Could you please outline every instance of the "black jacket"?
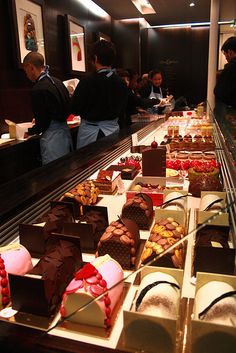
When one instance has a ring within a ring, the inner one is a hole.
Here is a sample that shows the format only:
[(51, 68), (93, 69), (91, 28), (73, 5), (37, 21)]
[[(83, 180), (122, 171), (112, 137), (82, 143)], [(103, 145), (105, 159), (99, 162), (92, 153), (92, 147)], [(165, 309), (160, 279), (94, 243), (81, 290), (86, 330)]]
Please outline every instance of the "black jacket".
[(33, 88), (31, 93), (32, 103), (32, 107), (34, 115), (35, 120), (35, 124), (32, 128), (28, 130), (29, 135), (38, 134), (47, 130), (52, 120), (60, 121), (64, 122), (67, 119), (69, 111), (69, 94), (65, 86), (58, 78), (52, 77), (53, 83), (47, 76), (36, 82)]
[(81, 118), (91, 122), (94, 122), (106, 120), (111, 120), (122, 117), (126, 108), (128, 94), (127, 87), (123, 80), (122, 80), (115, 72), (97, 72), (89, 75), (81, 80), (77, 86), (72, 99), (71, 112), (76, 115), (80, 115)]
[(228, 106), (230, 106), (235, 109), (236, 109), (236, 58), (233, 58), (228, 64), (227, 63), (218, 78), (214, 91), (216, 99), (221, 102)]

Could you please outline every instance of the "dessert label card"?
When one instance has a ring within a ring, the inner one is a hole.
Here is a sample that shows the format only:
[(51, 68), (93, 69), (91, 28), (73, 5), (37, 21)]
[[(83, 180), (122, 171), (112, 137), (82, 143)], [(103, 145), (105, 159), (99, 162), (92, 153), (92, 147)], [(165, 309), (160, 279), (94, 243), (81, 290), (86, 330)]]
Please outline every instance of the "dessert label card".
[(142, 172), (143, 176), (148, 176), (165, 177), (166, 175), (166, 148), (164, 147), (159, 147), (155, 148), (148, 148), (142, 152)]

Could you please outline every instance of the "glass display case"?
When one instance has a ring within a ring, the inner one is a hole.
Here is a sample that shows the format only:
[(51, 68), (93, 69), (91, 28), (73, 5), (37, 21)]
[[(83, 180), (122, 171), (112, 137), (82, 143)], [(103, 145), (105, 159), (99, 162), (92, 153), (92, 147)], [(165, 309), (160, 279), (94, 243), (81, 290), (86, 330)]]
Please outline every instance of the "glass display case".
[[(16, 338), (20, 348), (43, 352), (61, 351), (66, 352), (156, 352), (161, 353), (182, 352), (233, 352), (235, 348), (236, 301), (235, 296), (236, 288), (235, 265), (236, 198), (235, 191), (236, 176), (232, 151), (227, 146), (224, 132), (214, 120), (210, 110), (204, 115), (200, 109), (196, 112), (186, 112), (135, 127), (129, 134), (112, 139), (106, 138), (83, 156), (79, 152), (66, 161), (62, 160), (43, 169), (20, 184), (27, 189), (19, 192), (19, 183), (10, 186), (2, 195), (7, 205), (1, 209), (3, 220), (1, 227), (2, 244), (5, 245), (19, 236), (19, 223), (33, 224), (50, 209), (50, 200), (62, 200), (62, 196), (72, 192), (77, 185), (87, 179), (99, 182), (98, 171), (118, 166), (126, 170), (139, 164), (142, 156), (143, 172), (128, 179), (120, 179), (115, 193), (101, 193), (97, 205), (108, 209), (108, 223), (98, 245), (98, 255), (102, 255), (102, 243), (107, 245), (114, 234), (119, 235), (120, 251), (135, 259), (130, 268), (122, 267), (123, 279), (117, 275), (117, 264), (108, 259), (101, 261), (95, 259), (95, 251), (83, 251), (82, 256), (84, 264), (92, 263), (92, 268), (77, 271), (77, 276), (67, 289), (61, 310), (47, 320), (32, 314), (10, 313), (8, 318), (1, 317), (0, 326), (4, 342), (10, 347), (12, 337)], [(145, 215), (150, 208), (148, 199), (152, 200), (153, 218), (147, 229), (139, 228), (139, 236), (131, 237), (130, 233), (136, 233), (133, 227), (124, 221), (124, 205), (135, 207), (135, 214)], [(163, 158), (168, 170), (164, 176), (150, 176), (150, 170), (161, 174)], [(80, 301), (81, 292), (87, 287), (89, 300)], [(103, 268), (107, 266), (113, 269), (113, 283)], [(16, 191), (17, 197), (11, 196), (8, 203), (5, 197), (10, 190)], [(152, 167), (145, 176), (145, 158)], [(114, 254), (111, 241), (109, 246), (105, 247), (107, 253)], [(111, 309), (111, 302), (119, 288), (115, 306)], [(103, 304), (104, 317), (99, 310)], [(130, 245), (138, 239), (138, 246)], [(84, 311), (86, 319), (80, 318)], [(72, 296), (76, 302), (70, 304)], [(81, 155), (81, 162), (75, 159)], [(46, 178), (51, 172), (51, 180)], [(100, 319), (100, 324), (92, 325)]]

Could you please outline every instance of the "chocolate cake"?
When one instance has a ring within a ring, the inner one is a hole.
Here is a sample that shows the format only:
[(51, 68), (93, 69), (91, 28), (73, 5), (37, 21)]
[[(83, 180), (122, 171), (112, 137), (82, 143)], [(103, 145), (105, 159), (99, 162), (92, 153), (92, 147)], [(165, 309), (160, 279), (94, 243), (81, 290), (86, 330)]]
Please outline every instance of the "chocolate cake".
[(140, 194), (137, 194), (132, 198), (127, 201), (123, 206), (122, 211), (122, 218), (127, 218), (132, 220), (136, 222), (139, 228), (140, 229), (144, 229), (144, 230), (148, 229), (151, 225), (153, 218), (153, 203), (151, 198), (146, 194), (138, 193)]
[(108, 254), (114, 259), (119, 262), (122, 268), (129, 269), (135, 265), (137, 253), (140, 244), (140, 240), (139, 231), (137, 226), (135, 222), (129, 219), (122, 218), (118, 220), (113, 222), (107, 227), (98, 244), (98, 250), (96, 255), (101, 256)]
[(10, 285), (12, 293), (12, 305), (13, 309), (32, 314), (50, 317), (55, 311), (61, 301), (63, 292), (70, 281), (72, 280), (74, 272), (80, 268), (82, 264), (82, 257), (78, 239), (73, 237), (57, 235), (57, 236), (50, 236), (48, 240), (48, 247), (47, 252), (39, 261), (33, 269), (28, 272), (25, 276), (9, 275)]
[(194, 250), (193, 271), (194, 276), (198, 272), (206, 272), (226, 274), (230, 275), (234, 274), (235, 249), (230, 249), (228, 244), (229, 232), (229, 227), (227, 226), (206, 225), (196, 233), (196, 238)]
[(105, 230), (108, 225), (108, 221), (107, 219), (102, 212), (98, 211), (92, 209), (84, 214), (85, 215), (81, 216), (79, 221), (82, 225), (84, 223), (93, 225), (92, 226), (93, 235), (94, 243), (94, 249), (96, 249), (98, 242)]
[(97, 188), (99, 189), (100, 193), (105, 194), (113, 194), (117, 191), (118, 185), (118, 180), (121, 174), (112, 170), (99, 170), (98, 174), (96, 179), (93, 180), (94, 183)]
[(189, 188), (189, 192), (195, 197), (200, 197), (201, 195), (201, 191), (222, 191), (223, 189), (223, 187), (219, 179), (214, 176), (202, 174), (203, 175), (198, 176), (192, 180), (190, 181)]
[(73, 222), (74, 220), (71, 207), (70, 207), (65, 204), (61, 204), (59, 203), (49, 211), (36, 220), (36, 223), (45, 223), (43, 230), (45, 236), (45, 240), (53, 233), (61, 233), (63, 228), (63, 224), (66, 222)]
[[(161, 253), (179, 240), (185, 235), (185, 231), (184, 227), (177, 222), (171, 216), (166, 219), (161, 219), (155, 223), (153, 227), (149, 238), (145, 245), (143, 252), (141, 256), (141, 263), (145, 264), (155, 258), (159, 254)], [(155, 265), (165, 267), (170, 267), (183, 268), (184, 262), (184, 250), (183, 245), (180, 245), (169, 253), (155, 261), (152, 265)]]

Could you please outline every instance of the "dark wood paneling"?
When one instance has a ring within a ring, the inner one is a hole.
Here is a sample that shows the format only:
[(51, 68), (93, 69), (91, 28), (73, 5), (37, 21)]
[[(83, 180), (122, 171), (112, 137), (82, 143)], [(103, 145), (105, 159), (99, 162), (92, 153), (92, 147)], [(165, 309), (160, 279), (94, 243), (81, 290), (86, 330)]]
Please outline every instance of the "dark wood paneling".
[(144, 62), (144, 66), (142, 66), (142, 72), (146, 72), (157, 67), (161, 68), (164, 74), (165, 85), (169, 88), (170, 93), (177, 98), (181, 96), (186, 97), (189, 104), (196, 104), (206, 99), (207, 75), (209, 28), (186, 28), (164, 29), (147, 29), (147, 39), (143, 39), (142, 54), (146, 49), (147, 58)]
[[(14, 34), (12, 28), (12, 21), (10, 4), (10, 0), (5, 1), (0, 1), (0, 47), (1, 49), (0, 62), (1, 73), (0, 78), (0, 134), (6, 131), (6, 126), (3, 119), (7, 118), (17, 122), (26, 121), (30, 121), (33, 117), (30, 99), (30, 94), (31, 84), (26, 77), (22, 69), (18, 68), (15, 62), (15, 47)], [(44, 9), (45, 29), (46, 56), (47, 64), (49, 64), (51, 74), (56, 76), (62, 80), (68, 79), (72, 77), (67, 69), (67, 63), (68, 57), (66, 49), (65, 25), (64, 16), (66, 14), (76, 17), (81, 24), (85, 27), (86, 43), (87, 47), (96, 39), (99, 31), (111, 36), (111, 17), (105, 19), (99, 18), (93, 14), (84, 6), (76, 0), (59, 1), (55, 0), (46, 0)], [(75, 75), (79, 78), (81, 76)]]
[(140, 72), (140, 30), (139, 21), (130, 21), (114, 21), (113, 31), (113, 35), (114, 41), (116, 45), (117, 51), (117, 59), (116, 66), (122, 68), (130, 68), (136, 71), (136, 72)]

